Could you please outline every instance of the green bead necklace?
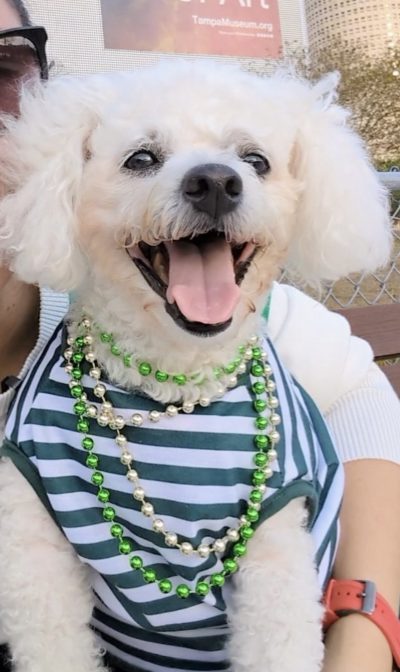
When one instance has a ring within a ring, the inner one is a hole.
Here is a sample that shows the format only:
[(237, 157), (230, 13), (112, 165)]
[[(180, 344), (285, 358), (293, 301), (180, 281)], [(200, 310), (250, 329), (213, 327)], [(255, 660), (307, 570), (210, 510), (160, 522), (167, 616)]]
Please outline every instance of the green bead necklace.
[[(120, 359), (127, 368), (136, 367), (137, 372), (144, 377), (153, 376), (156, 381), (161, 383), (172, 382), (179, 386), (185, 385), (188, 382), (202, 383), (206, 380), (199, 371), (188, 373), (171, 373), (161, 370), (155, 368), (150, 362), (141, 360), (136, 357), (131, 353), (124, 352), (115, 342), (113, 334), (100, 329), (97, 325), (93, 325), (99, 333), (100, 341), (108, 346), (109, 350), (113, 356)], [(225, 365), (220, 367), (216, 367), (213, 371), (214, 379), (218, 380), (225, 376), (232, 376), (244, 373), (246, 369), (245, 360), (251, 358), (253, 355), (251, 347), (239, 346), (236, 357)], [(232, 386), (235, 381), (233, 379)]]
[[(102, 427), (108, 427), (116, 432), (115, 442), (121, 451), (120, 461), (127, 468), (126, 477), (133, 485), (133, 497), (141, 506), (141, 513), (152, 520), (152, 530), (164, 535), (165, 545), (179, 549), (185, 555), (197, 554), (204, 559), (211, 553), (224, 554), (228, 544), (232, 544), (229, 554), (223, 561), (223, 570), (200, 579), (193, 590), (186, 584), (179, 584), (174, 591), (182, 600), (193, 594), (201, 598), (206, 596), (212, 587), (222, 587), (227, 577), (237, 571), (239, 559), (246, 554), (247, 542), (253, 537), (266, 486), (266, 481), (273, 473), (270, 464), (277, 456), (275, 447), (280, 437), (275, 427), (280, 423), (280, 416), (276, 413), (279, 403), (274, 393), (276, 387), (272, 377), (272, 370), (266, 359), (266, 353), (259, 347), (257, 337), (253, 337), (246, 346), (241, 346), (233, 368), (221, 367), (220, 371), (229, 375), (230, 371), (244, 372), (249, 361), (251, 375), (258, 379), (252, 384), (253, 406), (256, 412), (253, 462), (255, 467), (252, 476), (252, 486), (245, 512), (241, 517), (237, 528), (228, 529), (224, 537), (215, 540), (211, 546), (202, 543), (195, 549), (188, 541), (180, 541), (175, 533), (165, 529), (164, 522), (155, 515), (153, 506), (146, 499), (137, 471), (133, 468), (134, 458), (127, 448), (127, 439), (122, 431), (127, 422), (123, 417), (114, 414), (112, 404), (106, 398), (106, 386), (100, 382), (101, 371), (96, 362), (96, 354), (93, 348), (92, 321), (85, 316), (76, 326), (77, 337), (68, 337), (68, 347), (64, 354), (66, 362), (65, 369), (70, 376), (69, 389), (74, 401), (73, 409), (77, 417), (77, 430), (84, 435), (80, 444), (87, 453), (86, 466), (93, 471), (91, 481), (97, 488), (97, 498), (103, 506), (103, 519), (110, 524), (110, 535), (117, 540), (119, 553), (128, 556), (131, 569), (141, 572), (144, 582), (156, 584), (162, 593), (169, 593), (174, 589), (170, 579), (160, 579), (154, 570), (144, 566), (141, 557), (135, 554), (133, 541), (124, 536), (123, 527), (115, 521), (116, 512), (110, 503), (110, 492), (104, 485), (104, 475), (101, 470), (100, 458), (95, 451), (95, 441), (90, 435), (90, 423), (96, 421)], [(81, 380), (84, 374), (83, 367), (86, 362), (90, 364), (89, 375), (95, 379), (94, 393), (101, 401), (101, 408), (89, 404)], [(196, 404), (191, 403), (180, 406), (168, 405), (164, 413), (149, 411), (149, 421), (156, 422), (163, 416), (173, 417), (180, 411), (192, 413)], [(144, 419), (140, 413), (134, 413), (130, 423), (135, 427), (142, 426)], [(121, 351), (113, 341), (104, 339), (105, 332), (101, 332), (100, 338), (103, 343), (113, 343), (115, 356), (121, 356)], [(211, 401), (200, 397), (199, 405), (208, 405)], [(184, 374), (175, 374), (169, 379), (180, 376), (191, 379)]]

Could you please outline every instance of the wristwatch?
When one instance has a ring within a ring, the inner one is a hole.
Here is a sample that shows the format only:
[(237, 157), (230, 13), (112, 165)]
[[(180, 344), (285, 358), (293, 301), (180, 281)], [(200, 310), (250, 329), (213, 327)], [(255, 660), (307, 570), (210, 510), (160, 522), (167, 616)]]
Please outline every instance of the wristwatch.
[(367, 580), (340, 580), (330, 579), (323, 601), (325, 608), (325, 615), (323, 625), (325, 631), (341, 617), (356, 613), (362, 614), (377, 626), (386, 638), (390, 646), (395, 663), (400, 669), (400, 620), (386, 600), (377, 592), (375, 583)]

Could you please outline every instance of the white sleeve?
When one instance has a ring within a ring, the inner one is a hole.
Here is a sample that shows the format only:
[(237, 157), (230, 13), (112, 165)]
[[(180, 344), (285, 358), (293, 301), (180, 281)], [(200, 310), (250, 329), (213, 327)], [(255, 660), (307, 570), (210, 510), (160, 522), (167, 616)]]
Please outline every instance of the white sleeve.
[(360, 385), (336, 400), (325, 415), (326, 420), (338, 452), (343, 462), (360, 459), (384, 459), (400, 464), (400, 401), (385, 375), (377, 365), (372, 364), (367, 375)]
[(348, 322), (341, 316), (331, 311), (293, 287), (275, 284), (272, 291), (270, 310), (267, 327), (267, 333), (285, 366), (312, 397), (324, 415), (334, 438), (340, 456), (343, 461), (368, 458), (380, 458), (400, 463), (400, 401), (384, 374), (373, 362), (373, 353), (368, 343), (352, 335)]
[(323, 305), (291, 286), (274, 284), (271, 297), (270, 311), (267, 324), (267, 333), (285, 366), (312, 397), (323, 413), (344, 394), (359, 385), (364, 379), (373, 361), (373, 353), (368, 343), (352, 335), (348, 321), (340, 315), (329, 310)]

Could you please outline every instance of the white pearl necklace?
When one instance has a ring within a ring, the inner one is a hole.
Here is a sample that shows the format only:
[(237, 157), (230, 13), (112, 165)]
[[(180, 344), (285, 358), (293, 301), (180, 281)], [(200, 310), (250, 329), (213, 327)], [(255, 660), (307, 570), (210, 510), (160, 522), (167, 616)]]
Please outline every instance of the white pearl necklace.
[[(156, 515), (153, 505), (146, 498), (145, 491), (141, 484), (138, 472), (133, 468), (134, 456), (127, 448), (128, 441), (122, 430), (128, 423), (137, 428), (142, 426), (147, 421), (143, 413), (135, 412), (128, 421), (121, 415), (116, 415), (112, 403), (106, 399), (106, 386), (100, 380), (102, 371), (96, 362), (96, 355), (93, 345), (94, 341), (91, 331), (92, 322), (86, 317), (77, 325), (84, 328), (85, 360), (92, 366), (88, 374), (97, 382), (92, 390), (101, 403), (99, 408), (93, 404), (89, 405), (86, 410), (86, 416), (96, 420), (100, 427), (109, 427), (116, 432), (115, 442), (121, 452), (120, 461), (127, 468), (126, 477), (133, 486), (132, 494), (134, 499), (141, 503), (141, 513), (151, 520), (153, 531), (164, 535), (166, 545), (172, 548), (178, 548), (183, 555), (197, 554), (202, 558), (207, 558), (211, 552), (221, 554), (225, 552), (227, 543), (239, 541), (241, 528), (249, 524), (245, 515), (240, 518), (237, 527), (229, 528), (224, 537), (216, 539), (210, 546), (202, 542), (197, 548), (187, 541), (181, 541), (176, 532), (167, 530), (164, 521)], [(268, 452), (268, 465), (264, 467), (265, 478), (269, 478), (273, 472), (269, 464), (277, 458), (275, 446), (281, 437), (276, 429), (281, 420), (276, 410), (279, 406), (279, 401), (274, 395), (276, 387), (275, 382), (271, 379), (272, 371), (265, 352), (260, 353), (266, 385), (267, 406), (270, 414), (268, 418), (271, 428), (268, 434), (270, 445)], [(153, 423), (158, 422), (163, 417), (174, 417), (181, 411), (188, 414), (193, 412), (196, 405), (209, 406), (212, 400), (200, 395), (199, 402), (183, 403), (180, 407), (169, 403), (164, 412), (152, 409), (147, 416), (148, 420)], [(246, 347), (238, 373), (244, 373), (246, 368), (245, 361), (250, 361), (252, 357), (252, 349), (258, 342), (258, 337), (253, 336)], [(71, 376), (74, 367), (71, 361), (74, 353), (72, 346), (75, 340), (71, 337), (67, 338), (68, 347), (63, 354), (66, 360), (65, 371)], [(219, 390), (218, 396), (222, 396), (233, 381), (228, 380), (223, 390)], [(265, 491), (266, 487), (264, 483), (256, 487), (262, 495)], [(260, 508), (260, 503), (250, 503), (257, 512)], [(76, 380), (72, 379), (69, 384), (71, 388), (76, 385)], [(81, 397), (82, 402), (88, 400), (85, 392)], [(235, 375), (235, 385), (237, 380)]]

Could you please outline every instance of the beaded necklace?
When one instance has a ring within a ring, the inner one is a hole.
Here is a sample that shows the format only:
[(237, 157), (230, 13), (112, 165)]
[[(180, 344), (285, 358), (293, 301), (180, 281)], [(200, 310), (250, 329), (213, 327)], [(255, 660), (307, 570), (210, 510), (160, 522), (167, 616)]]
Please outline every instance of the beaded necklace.
[[(92, 470), (91, 481), (97, 488), (97, 497), (103, 506), (103, 519), (110, 524), (110, 533), (118, 542), (119, 553), (128, 556), (131, 569), (141, 572), (145, 583), (155, 583), (162, 593), (169, 593), (174, 589), (170, 579), (160, 579), (154, 570), (144, 566), (141, 557), (134, 553), (134, 543), (125, 536), (122, 526), (115, 521), (116, 512), (110, 503), (110, 492), (104, 485), (104, 475), (101, 470), (100, 458), (95, 451), (95, 441), (90, 435), (90, 423), (95, 421), (102, 427), (108, 427), (115, 432), (115, 442), (121, 452), (120, 461), (126, 468), (126, 477), (133, 487), (132, 496), (141, 505), (141, 513), (151, 520), (152, 528), (155, 532), (163, 535), (166, 546), (176, 548), (185, 555), (195, 554), (206, 559), (211, 553), (224, 554), (230, 544), (229, 552), (223, 562), (223, 570), (198, 581), (194, 590), (184, 583), (178, 585), (174, 591), (182, 600), (192, 594), (202, 598), (208, 594), (211, 587), (223, 587), (226, 577), (238, 571), (238, 559), (246, 554), (247, 542), (253, 537), (266, 486), (265, 482), (273, 473), (270, 465), (277, 457), (276, 446), (280, 437), (276, 427), (281, 421), (276, 410), (280, 404), (274, 394), (276, 387), (266, 353), (259, 346), (257, 337), (252, 337), (247, 344), (240, 347), (236, 358), (224, 366), (214, 369), (214, 376), (221, 382), (218, 396), (222, 396), (227, 389), (234, 386), (232, 378), (245, 372), (248, 364), (253, 377), (257, 379), (252, 385), (253, 405), (256, 412), (254, 441), (255, 451), (253, 462), (255, 466), (252, 476), (252, 488), (243, 514), (239, 519), (237, 527), (228, 529), (224, 537), (216, 540), (210, 545), (202, 543), (195, 549), (188, 541), (179, 540), (177, 533), (165, 529), (164, 521), (157, 517), (152, 504), (147, 499), (138, 473), (134, 466), (134, 456), (128, 449), (128, 441), (122, 430), (128, 424), (139, 428), (146, 420), (142, 413), (134, 413), (130, 419), (115, 414), (111, 403), (106, 397), (106, 385), (100, 381), (101, 369), (96, 360), (95, 343), (92, 320), (85, 316), (75, 326), (74, 333), (79, 335), (67, 339), (68, 346), (64, 353), (66, 362), (65, 369), (70, 378), (69, 387), (71, 395), (75, 401), (73, 409), (77, 417), (77, 430), (84, 435), (81, 444), (87, 455), (85, 463)], [(161, 417), (175, 417), (179, 412), (192, 413), (196, 405), (207, 406), (213, 401), (201, 394), (201, 381), (198, 372), (187, 374), (162, 372), (156, 369), (154, 378), (161, 383), (171, 380), (180, 386), (195, 377), (200, 390), (198, 402), (184, 403), (180, 406), (168, 404), (164, 412), (152, 409), (146, 418), (153, 423), (159, 421)], [(125, 366), (132, 366), (134, 361), (141, 376), (150, 376), (154, 369), (150, 363), (137, 360), (133, 355), (123, 353), (109, 333), (100, 331), (100, 342), (109, 344), (112, 354), (123, 359)], [(93, 391), (100, 403), (100, 407), (89, 403), (81, 382), (85, 361), (90, 365), (89, 374), (96, 382)]]

